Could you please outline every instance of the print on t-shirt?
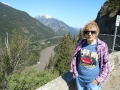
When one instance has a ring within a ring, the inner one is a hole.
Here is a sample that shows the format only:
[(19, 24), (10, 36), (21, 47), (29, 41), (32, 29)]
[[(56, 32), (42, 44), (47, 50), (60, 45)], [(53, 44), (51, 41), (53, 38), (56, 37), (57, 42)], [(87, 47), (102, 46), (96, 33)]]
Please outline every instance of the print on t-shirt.
[(87, 68), (95, 68), (98, 60), (98, 56), (97, 52), (91, 52), (90, 50), (84, 49), (82, 50), (81, 48), (81, 52), (80, 65), (81, 65)]

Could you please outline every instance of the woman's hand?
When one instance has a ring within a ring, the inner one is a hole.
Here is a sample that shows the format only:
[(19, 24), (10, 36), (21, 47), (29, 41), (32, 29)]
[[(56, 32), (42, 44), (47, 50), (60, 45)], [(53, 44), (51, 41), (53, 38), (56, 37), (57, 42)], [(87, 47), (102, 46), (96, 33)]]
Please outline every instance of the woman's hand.
[(98, 81), (94, 79), (93, 84), (98, 84)]
[(76, 76), (77, 79), (78, 75), (78, 73)]

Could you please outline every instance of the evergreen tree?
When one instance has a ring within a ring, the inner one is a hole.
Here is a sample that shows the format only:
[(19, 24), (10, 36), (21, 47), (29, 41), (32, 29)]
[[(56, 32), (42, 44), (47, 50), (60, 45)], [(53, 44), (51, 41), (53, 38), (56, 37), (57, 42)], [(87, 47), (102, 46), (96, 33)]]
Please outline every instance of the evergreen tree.
[(83, 38), (82, 31), (81, 27), (78, 35), (78, 37), (77, 42)]
[(75, 35), (72, 39), (72, 36), (69, 32), (68, 35), (64, 35), (63, 38), (62, 38), (60, 43), (55, 47), (55, 53), (54, 57), (51, 57), (48, 65), (47, 69), (50, 69), (48, 70), (55, 72), (53, 71), (58, 71), (60, 76), (61, 74), (65, 73), (70, 70), (70, 64), (72, 59), (73, 53), (75, 49), (75, 47), (77, 43), (77, 41), (83, 38), (82, 34), (82, 30), (81, 29), (78, 35), (76, 39), (76, 37)]
[(0, 90), (6, 90), (7, 89), (8, 90), (8, 76), (11, 72), (12, 71), (12, 67), (10, 63), (10, 59), (7, 52), (7, 51), (5, 46), (2, 42), (0, 38)]
[(31, 54), (28, 49), (29, 49), (29, 44), (30, 42), (28, 37), (24, 34), (23, 33), (21, 30), (16, 31), (15, 29), (13, 32), (13, 35), (11, 39), (10, 40), (9, 47), (10, 51), (9, 58), (10, 56), (10, 61), (12, 65), (13, 71), (12, 69), (12, 73), (16, 72), (16, 70), (28, 62), (29, 56)]
[(59, 75), (60, 75), (70, 70), (70, 65), (72, 57), (72, 56), (75, 46), (73, 42), (72, 37), (70, 33), (67, 33), (69, 34), (65, 36), (64, 34), (64, 36), (61, 41), (61, 42), (57, 47), (56, 52), (55, 50), (55, 55), (53, 59), (54, 59), (54, 70), (55, 70), (59, 71)]
[(24, 64), (27, 64), (24, 62), (28, 62), (26, 61), (32, 57), (30, 57), (31, 55), (29, 51), (28, 52), (29, 44), (29, 39), (21, 32), (23, 31), (14, 31), (13, 34), (12, 38), (10, 39), (10, 43), (7, 41), (9, 41), (8, 39), (8, 35), (7, 33), (7, 38), (5, 38), (5, 44), (2, 44), (1, 42), (0, 47), (0, 67), (1, 65), (0, 70), (0, 81), (1, 79), (0, 85), (0, 89), (3, 90), (9, 90), (8, 87), (9, 89), (8, 84), (8, 77), (18, 70), (18, 69), (21, 65), (22, 68)]

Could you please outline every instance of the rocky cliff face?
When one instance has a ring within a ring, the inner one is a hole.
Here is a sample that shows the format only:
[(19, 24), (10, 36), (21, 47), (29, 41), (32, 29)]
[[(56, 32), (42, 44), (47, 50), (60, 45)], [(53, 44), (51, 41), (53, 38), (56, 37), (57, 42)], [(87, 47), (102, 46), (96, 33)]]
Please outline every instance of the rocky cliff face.
[[(101, 8), (99, 12), (98, 13), (97, 17), (95, 21), (97, 22), (100, 29), (100, 33), (103, 34), (114, 34), (115, 29), (116, 17), (118, 15), (120, 15), (120, 8), (117, 8), (113, 9), (113, 3), (112, 2), (108, 2), (111, 0), (107, 0)], [(120, 35), (120, 25), (117, 29), (117, 34)], [(120, 2), (119, 0), (118, 2)]]

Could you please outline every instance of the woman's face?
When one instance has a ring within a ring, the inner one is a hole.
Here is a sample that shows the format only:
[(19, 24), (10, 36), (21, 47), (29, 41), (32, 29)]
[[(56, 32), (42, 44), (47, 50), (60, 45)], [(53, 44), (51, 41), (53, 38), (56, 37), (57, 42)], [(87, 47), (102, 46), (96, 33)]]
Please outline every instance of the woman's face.
[(97, 32), (95, 28), (90, 28), (92, 29), (88, 29), (82, 32), (84, 33), (86, 39), (88, 39), (86, 40), (91, 42), (95, 40), (97, 36)]

